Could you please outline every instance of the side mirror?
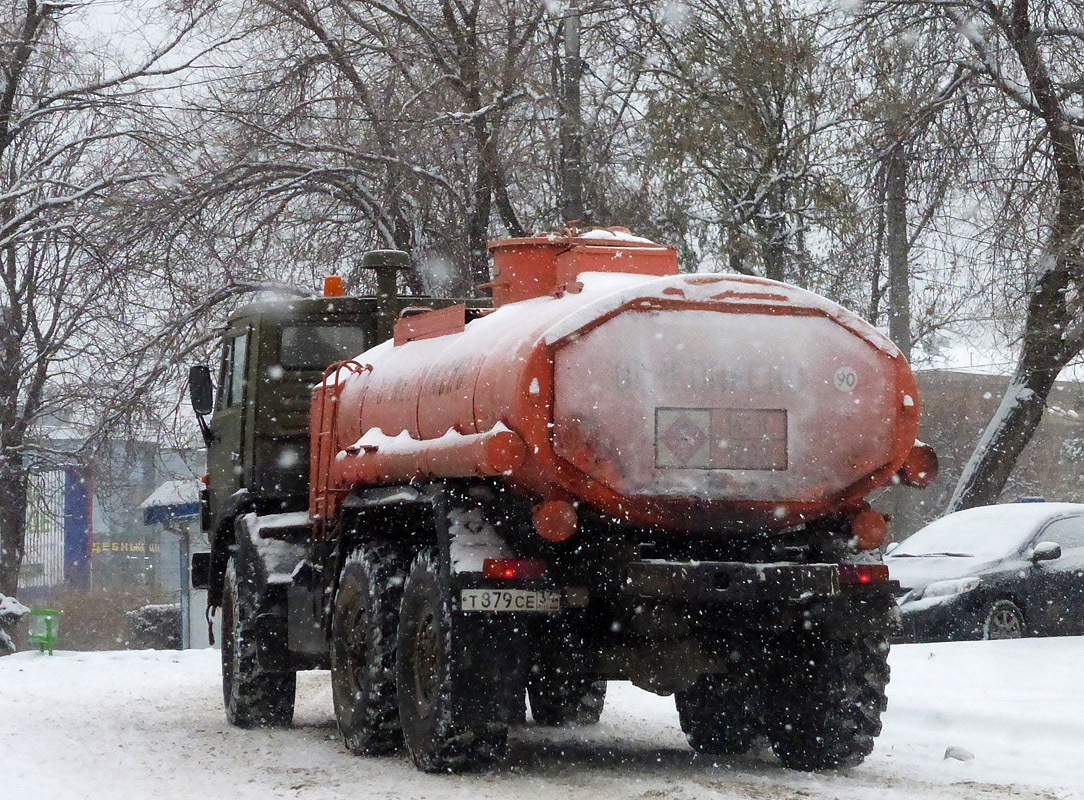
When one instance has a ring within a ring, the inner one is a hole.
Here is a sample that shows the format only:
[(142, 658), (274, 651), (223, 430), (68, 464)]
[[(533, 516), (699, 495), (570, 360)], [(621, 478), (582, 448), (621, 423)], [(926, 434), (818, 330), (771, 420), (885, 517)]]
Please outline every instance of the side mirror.
[(1044, 541), (1035, 545), (1032, 552), (1030, 559), (1033, 563), (1055, 560), (1060, 558), (1062, 554), (1060, 545), (1054, 542)]
[(192, 553), (190, 573), (192, 589), (209, 589), (211, 582), (211, 571), (212, 565), (210, 552)]
[(899, 542), (892, 542), (887, 545), (885, 552), (886, 555), (890, 554), (899, 546)]
[(211, 414), (213, 410), (214, 400), (214, 391), (209, 368), (203, 365), (190, 366), (189, 375), (189, 388), (192, 407), (197, 415), (204, 416)]

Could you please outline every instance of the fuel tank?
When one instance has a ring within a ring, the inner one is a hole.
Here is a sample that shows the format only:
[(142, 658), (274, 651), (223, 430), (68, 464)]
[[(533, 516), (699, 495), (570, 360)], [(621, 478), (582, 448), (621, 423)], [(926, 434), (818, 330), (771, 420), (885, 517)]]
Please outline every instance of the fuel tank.
[(543, 508), (561, 502), (617, 520), (672, 530), (720, 533), (755, 527), (774, 531), (840, 511), (865, 508), (863, 497), (899, 473), (914, 448), (920, 412), (912, 370), (896, 347), (874, 328), (839, 305), (797, 287), (754, 277), (726, 274), (678, 274), (675, 251), (615, 230), (579, 236), (508, 240), (491, 244), (496, 266), (493, 310), (471, 312), (461, 306), (401, 319), (394, 339), (360, 354), (354, 363), (334, 370), (313, 391), (313, 514), (333, 516), (336, 499), (353, 487), (395, 484), (418, 478), (492, 475)]

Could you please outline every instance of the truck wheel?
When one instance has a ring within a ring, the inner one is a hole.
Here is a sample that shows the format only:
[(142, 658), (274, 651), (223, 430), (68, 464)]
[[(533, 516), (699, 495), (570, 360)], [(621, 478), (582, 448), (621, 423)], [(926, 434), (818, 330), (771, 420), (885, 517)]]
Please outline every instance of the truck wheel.
[(781, 656), (788, 657), (793, 669), (780, 677), (770, 702), (766, 728), (774, 751), (785, 767), (805, 771), (854, 767), (872, 752), (875, 738), (881, 731), (880, 717), (887, 706), (885, 691), (889, 676), (887, 639), (880, 635), (865, 635), (848, 639), (808, 640)]
[(388, 546), (366, 545), (354, 550), (344, 564), (335, 600), (330, 643), (332, 689), (337, 724), (347, 748), (354, 754), (385, 754), (397, 750), (402, 743), (395, 684), (395, 662), (399, 609), (404, 572), (400, 555)]
[(676, 693), (675, 699), (681, 727), (693, 749), (699, 752), (714, 755), (729, 755), (746, 753), (750, 748), (757, 734), (758, 720), (756, 704), (747, 687), (727, 684), (721, 675), (702, 675), (694, 685)]
[(452, 637), (450, 605), (438, 573), (438, 563), (434, 550), (427, 549), (420, 552), (411, 567), (403, 589), (399, 627), (396, 666), (398, 704), (404, 740), (416, 766), (423, 771), (453, 773), (486, 767), (504, 754), (508, 727), (495, 724), (468, 727), (454, 724), (452, 719), (455, 703), (452, 688)]
[(249, 584), (238, 579), (235, 561), (231, 556), (226, 569), (222, 610), (222, 640), (221, 652), (223, 683), (223, 696), (227, 719), (231, 724), (241, 728), (287, 726), (292, 722), (294, 709), (296, 677), (295, 672), (269, 672), (262, 669), (257, 662), (254, 619), (256, 615), (256, 598)]
[(558, 669), (540, 666), (530, 674), (528, 682), (528, 693), (533, 718), (538, 725), (555, 726), (570, 724), (590, 725), (598, 722), (604, 708), (607, 682), (594, 680), (589, 676), (578, 674), (562, 675)]

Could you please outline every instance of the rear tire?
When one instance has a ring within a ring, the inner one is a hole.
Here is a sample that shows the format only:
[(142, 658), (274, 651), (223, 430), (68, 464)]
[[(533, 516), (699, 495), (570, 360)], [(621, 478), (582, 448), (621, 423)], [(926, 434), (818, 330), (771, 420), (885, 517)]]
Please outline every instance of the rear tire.
[(872, 751), (875, 738), (881, 731), (880, 718), (887, 706), (885, 690), (889, 678), (888, 643), (884, 636), (871, 634), (850, 638), (802, 639), (789, 652), (778, 654), (794, 666), (793, 671), (781, 676), (776, 690), (769, 699), (766, 725), (768, 737), (777, 756), (786, 768), (808, 771), (858, 766)]
[(396, 751), (402, 744), (395, 680), (395, 663), (399, 610), (404, 573), (401, 556), (388, 546), (364, 545), (354, 550), (344, 564), (335, 599), (330, 647), (332, 690), (337, 723), (347, 749), (354, 754), (386, 754)]
[(1026, 635), (1026, 626), (1023, 612), (1016, 604), (1008, 600), (1000, 600), (993, 603), (987, 613), (982, 626), (982, 639), (987, 640), (1016, 639)]
[(598, 723), (604, 708), (606, 693), (606, 683), (581, 674), (562, 674), (558, 669), (539, 666), (531, 674), (527, 684), (533, 720), (541, 726), (557, 726), (569, 724), (589, 725)]
[(227, 718), (231, 725), (244, 728), (287, 726), (291, 724), (294, 710), (296, 677), (294, 672), (270, 672), (262, 669), (257, 662), (256, 632), (254, 624), (257, 608), (257, 599), (249, 583), (238, 579), (235, 560), (232, 556), (228, 563), (225, 576), (222, 610), (222, 644), (221, 651), (224, 704)]
[(455, 773), (485, 768), (501, 757), (506, 747), (507, 728), (504, 724), (462, 725), (453, 723), (456, 701), (452, 689), (452, 666), (453, 638), (449, 598), (442, 588), (435, 551), (427, 549), (420, 552), (411, 567), (403, 589), (399, 626), (396, 668), (398, 704), (404, 740), (414, 762), (420, 770), (431, 773)]
[(755, 699), (744, 685), (728, 684), (723, 675), (702, 675), (693, 686), (676, 693), (675, 700), (681, 727), (689, 743), (697, 752), (714, 755), (730, 755), (743, 754), (750, 749), (758, 733), (759, 721)]

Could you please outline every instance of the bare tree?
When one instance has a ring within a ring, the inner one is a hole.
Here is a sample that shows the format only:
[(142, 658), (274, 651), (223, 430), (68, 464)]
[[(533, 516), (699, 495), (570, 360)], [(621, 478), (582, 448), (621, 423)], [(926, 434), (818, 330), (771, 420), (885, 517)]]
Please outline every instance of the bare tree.
[(758, 271), (774, 279), (796, 279), (808, 266), (809, 253), (804, 239), (820, 210), (830, 205), (842, 187), (822, 166), (824, 134), (846, 122), (849, 104), (840, 102), (839, 91), (845, 90), (818, 40), (818, 17), (784, 0), (745, 0), (730, 5), (707, 1), (690, 3), (686, 15), (677, 20), (647, 21), (656, 31), (655, 45), (662, 53), (650, 69), (653, 80), (648, 120), (655, 145), (653, 156), (667, 164), (672, 189), (686, 194), (691, 212), (719, 230), (731, 270)]
[(515, 173), (509, 169), (503, 135), (521, 124), (516, 109), (534, 103), (544, 6), (531, 2), (426, 2), (398, 0), (360, 4), (343, 0), (254, 0), (246, 6), (240, 50), (248, 54), (244, 68), (224, 73), (205, 109), (213, 115), (213, 170), (199, 170), (203, 198), (233, 209), (238, 232), (252, 243), (305, 231), (298, 239), (321, 241), (330, 263), (338, 257), (348, 275), (362, 243), (411, 251), (420, 259), (454, 263), (455, 279), (441, 287), (460, 294), (489, 279), (486, 241), (498, 225), (514, 236), (527, 231), (516, 208)]
[(146, 117), (138, 113), (139, 99), (186, 66), (176, 51), (198, 22), (198, 16), (186, 15), (161, 45), (127, 68), (111, 68), (64, 36), (64, 25), (72, 7), (32, 0), (9, 4), (0, 19), (0, 248), (0, 593), (15, 594), (23, 552), (29, 471), (51, 461), (72, 459), (72, 454), (53, 450), (41, 431), (46, 420), (63, 418), (98, 429), (94, 405), (115, 393), (113, 381), (126, 332), (146, 322), (131, 299), (151, 290), (147, 265), (139, 262), (136, 241), (140, 226), (130, 213), (140, 205), (129, 201), (136, 190), (168, 179), (168, 171), (157, 165), (156, 137)]
[[(1081, 307), (1084, 272), (1084, 164), (1081, 160), (1080, 137), (1084, 130), (1078, 65), (1084, 52), (1084, 5), (1078, 0), (1011, 0), (1005, 4), (965, 1), (944, 3), (921, 0), (879, 2), (870, 7), (914, 26), (940, 28), (956, 35), (966, 44), (951, 56), (968, 79), (966, 89), (974, 102), (996, 105), (1001, 129), (988, 149), (987, 158), (993, 163), (1013, 153), (1015, 179), (1033, 187), (1038, 179), (1043, 191), (1028, 194), (1038, 202), (1027, 216), (1041, 223), (1045, 238), (1034, 260), (1027, 266), (1024, 304), (1026, 309), (1017, 365), (999, 409), (988, 426), (958, 483), (948, 509), (955, 510), (995, 501), (1042, 416), (1048, 394), (1059, 373), (1084, 347), (1084, 311)], [(1014, 140), (1022, 146), (1004, 146)]]

